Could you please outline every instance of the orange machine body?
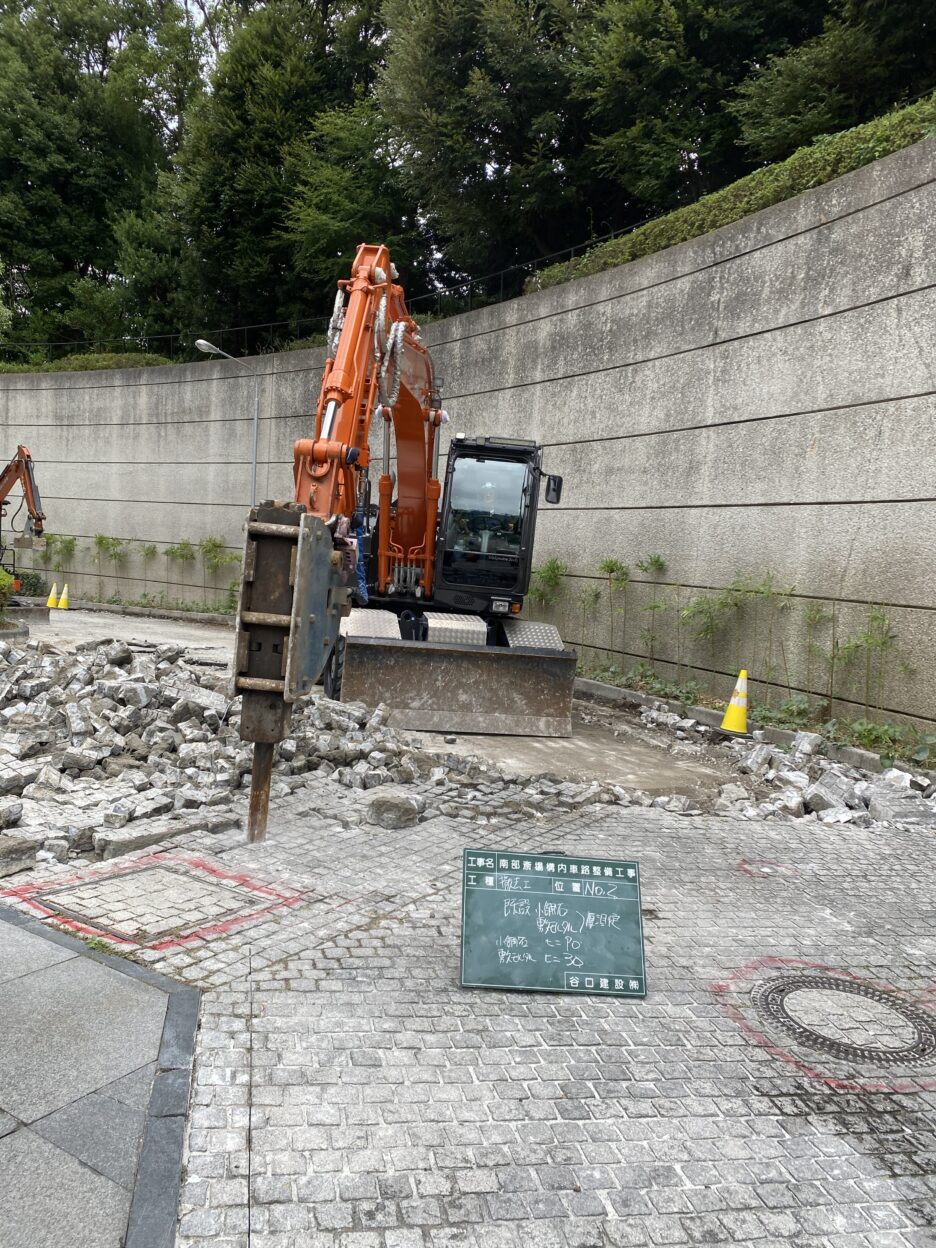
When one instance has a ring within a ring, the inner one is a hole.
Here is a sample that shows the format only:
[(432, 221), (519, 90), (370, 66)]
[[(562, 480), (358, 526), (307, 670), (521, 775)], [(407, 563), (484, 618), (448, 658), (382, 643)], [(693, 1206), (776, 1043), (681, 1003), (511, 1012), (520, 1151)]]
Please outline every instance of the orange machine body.
[(362, 505), (360, 482), (370, 462), (370, 434), (375, 415), (393, 426), (396, 450), (396, 480), (390, 472), (389, 428), (385, 426), (382, 472), (378, 482), (378, 593), (389, 593), (394, 585), (421, 586), (420, 597), (431, 594), (435, 568), (435, 537), (440, 484), (434, 476), (434, 450), (440, 421), (431, 358), (406, 307), (386, 246), (360, 245), (348, 280), (341, 283), (316, 413), (315, 437), (298, 440), (294, 446), (295, 500), (327, 523), (341, 516), (351, 518)]
[(41, 502), (35, 482), (32, 457), (27, 447), (20, 445), (17, 449), (17, 453), (0, 473), (0, 516), (5, 515), (7, 498), (16, 483), (20, 482), (22, 487), (28, 514), (32, 522), (34, 535), (41, 536), (46, 517), (42, 511)]

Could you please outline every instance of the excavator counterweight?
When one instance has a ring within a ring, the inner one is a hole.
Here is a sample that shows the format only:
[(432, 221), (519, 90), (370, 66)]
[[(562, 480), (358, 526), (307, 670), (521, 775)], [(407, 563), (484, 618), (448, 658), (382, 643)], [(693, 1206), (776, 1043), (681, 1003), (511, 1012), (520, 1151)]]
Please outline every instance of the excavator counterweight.
[[(250, 839), (262, 839), (265, 832), (274, 744), (288, 735), (291, 704), (309, 693), (321, 674), (327, 697), (389, 705), (393, 724), (407, 729), (570, 736), (575, 653), (564, 648), (556, 628), (519, 619), (529, 584), (541, 484), (549, 504), (561, 499), (562, 479), (542, 473), (542, 447), (522, 440), (455, 437), (448, 447), (444, 490), (438, 477), (442, 430), (448, 420), (437, 393), (431, 357), (407, 309), (386, 246), (360, 246), (348, 281), (339, 282), (313, 434), (294, 443), (295, 500), (256, 507), (248, 518), (233, 689), (243, 695), (241, 737), (255, 743), (249, 823)], [(375, 500), (371, 475), (371, 433), (374, 422), (382, 433), (382, 453)]]

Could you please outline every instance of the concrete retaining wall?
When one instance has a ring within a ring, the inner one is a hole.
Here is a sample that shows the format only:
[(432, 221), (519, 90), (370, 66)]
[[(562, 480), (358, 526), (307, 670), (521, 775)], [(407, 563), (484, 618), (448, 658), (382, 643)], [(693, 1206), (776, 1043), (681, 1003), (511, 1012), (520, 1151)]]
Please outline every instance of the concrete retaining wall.
[[(654, 660), (666, 674), (697, 675), (724, 692), (741, 662), (780, 687), (828, 689), (831, 643), (861, 635), (870, 605), (882, 604), (897, 640), (870, 657), (859, 647), (834, 684), (844, 710), (861, 712), (866, 690), (890, 714), (936, 719), (936, 509), (933, 466), (936, 461), (936, 140), (928, 140), (837, 181), (702, 238), (627, 266), (427, 327), (454, 430), (533, 438), (544, 443), (546, 468), (566, 476), (562, 505), (541, 511), (537, 559), (556, 556), (569, 567), (554, 611), (566, 637), (591, 660), (628, 667), (649, 652), (652, 617)], [(86, 549), (68, 575), (81, 592), (158, 593), (204, 599), (203, 580), (222, 588), (231, 573), (204, 579), (199, 562), (184, 567), (159, 555), (144, 568), (138, 552), (121, 567), (97, 566), (88, 544), (97, 532), (160, 545), (218, 534), (235, 552), (249, 495), (251, 431), (256, 394), (261, 408), (260, 497), (289, 495), (292, 440), (308, 430), (322, 363), (320, 352), (293, 352), (234, 363), (214, 360), (182, 367), (101, 373), (0, 377), (0, 414), (9, 450), (21, 439), (33, 449), (51, 531), (76, 534)], [(751, 596), (701, 641), (676, 611), (738, 577), (793, 590), (789, 597)], [(607, 592), (596, 565), (610, 555), (631, 566), (632, 579), (615, 618), (613, 659)], [(652, 552), (664, 557), (666, 572), (643, 575), (634, 565)], [(819, 606), (830, 618), (809, 624), (806, 612)], [(593, 586), (602, 592), (596, 609), (586, 599)]]

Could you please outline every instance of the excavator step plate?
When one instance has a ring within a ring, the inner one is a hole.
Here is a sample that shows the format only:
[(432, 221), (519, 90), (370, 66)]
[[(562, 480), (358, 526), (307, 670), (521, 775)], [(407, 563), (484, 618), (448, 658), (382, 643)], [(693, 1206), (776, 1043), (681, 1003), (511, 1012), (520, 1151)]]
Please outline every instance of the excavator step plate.
[(556, 650), (564, 650), (564, 645), (559, 630), (555, 625), (538, 621), (507, 619), (503, 625), (508, 646)]
[(391, 710), (392, 727), (405, 730), (557, 737), (572, 736), (571, 712), (576, 660), (575, 651), (513, 646), (505, 647), (397, 640), (390, 638), (357, 636), (347, 633), (341, 699), (375, 706), (384, 702)]
[(382, 637), (400, 640), (401, 636), (398, 617), (392, 611), (364, 608), (352, 608), (349, 615), (342, 620), (340, 626), (341, 635), (345, 637), (353, 636)]
[(487, 627), (483, 619), (474, 615), (432, 612), (426, 611), (425, 616), (428, 627), (428, 641), (468, 645), (486, 646)]

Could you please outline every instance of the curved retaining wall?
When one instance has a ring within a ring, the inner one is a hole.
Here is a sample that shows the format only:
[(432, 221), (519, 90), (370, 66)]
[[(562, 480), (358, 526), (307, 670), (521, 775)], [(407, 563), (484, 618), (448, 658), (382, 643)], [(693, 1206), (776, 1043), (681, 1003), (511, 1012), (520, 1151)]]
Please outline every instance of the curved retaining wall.
[[(862, 634), (869, 607), (882, 606), (897, 641), (873, 653), (868, 683), (863, 648), (835, 675), (836, 711), (862, 712), (866, 686), (888, 714), (936, 719), (936, 330), (936, 140), (927, 140), (855, 173), (697, 240), (621, 268), (427, 327), (454, 430), (534, 438), (546, 444), (545, 467), (566, 477), (562, 505), (541, 510), (537, 557), (557, 556), (569, 567), (554, 610), (568, 641), (594, 660), (606, 661), (611, 639), (607, 592), (596, 565), (610, 555), (631, 566), (632, 579), (614, 621), (615, 663), (628, 667), (653, 648), (656, 665), (669, 675), (696, 673), (724, 692), (740, 663), (785, 690), (828, 688), (830, 648)], [(88, 546), (95, 532), (164, 545), (217, 534), (236, 551), (249, 493), (251, 433), (256, 393), (261, 412), (259, 495), (289, 495), (292, 440), (308, 430), (323, 360), (315, 351), (264, 356), (237, 364), (214, 360), (180, 367), (100, 373), (0, 376), (0, 414), (8, 448), (23, 440), (33, 449), (51, 531), (77, 535), (85, 549), (69, 572), (73, 591), (200, 597), (230, 579), (157, 556), (145, 567), (138, 552), (122, 565), (98, 564)], [(794, 590), (789, 599), (752, 598), (705, 640), (675, 610), (728, 584), (736, 575)], [(635, 563), (653, 552), (664, 557), (666, 572), (641, 574)], [(831, 617), (809, 625), (808, 611), (817, 607)]]

